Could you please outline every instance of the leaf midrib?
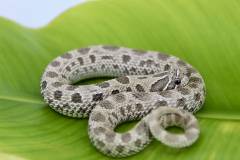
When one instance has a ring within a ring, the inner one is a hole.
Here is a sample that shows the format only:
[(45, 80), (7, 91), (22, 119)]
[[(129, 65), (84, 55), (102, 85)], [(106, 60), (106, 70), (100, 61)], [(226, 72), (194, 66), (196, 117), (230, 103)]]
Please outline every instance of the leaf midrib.
[(0, 100), (7, 100), (12, 101), (25, 103), (40, 104), (44, 104), (44, 102), (42, 101), (40, 101), (36, 99), (25, 98), (21, 97), (13, 96), (6, 96), (0, 95)]
[[(196, 115), (197, 118), (210, 119), (227, 120), (238, 120), (236, 121), (240, 120), (240, 116), (237, 114), (232, 114), (220, 112), (219, 111), (214, 113), (212, 112), (213, 113), (208, 112), (198, 113)], [(0, 95), (0, 100), (5, 100), (18, 102), (23, 103), (39, 104), (43, 105), (45, 104), (44, 101), (41, 101), (36, 99), (32, 99), (24, 97), (10, 96), (6, 96)]]

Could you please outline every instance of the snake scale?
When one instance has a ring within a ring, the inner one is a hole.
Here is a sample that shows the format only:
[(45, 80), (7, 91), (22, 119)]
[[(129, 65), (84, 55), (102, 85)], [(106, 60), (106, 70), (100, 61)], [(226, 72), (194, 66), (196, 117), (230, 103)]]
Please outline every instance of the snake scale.
[[(72, 117), (84, 118), (89, 117), (88, 126), (88, 134), (93, 145), (100, 151), (106, 155), (114, 157), (123, 157), (132, 155), (142, 150), (150, 143), (153, 137), (160, 141), (165, 145), (177, 148), (185, 147), (190, 145), (196, 141), (199, 135), (199, 129), (197, 119), (192, 115), (202, 107), (205, 100), (205, 85), (202, 77), (198, 71), (189, 64), (175, 56), (161, 53), (154, 51), (146, 51), (122, 47), (106, 45), (95, 45), (70, 51), (54, 59), (46, 68), (41, 79), (41, 93), (44, 98), (45, 102), (49, 104), (52, 109), (64, 115)], [(115, 78), (97, 84), (79, 85), (74, 84), (81, 80), (94, 77), (102, 77), (104, 76), (110, 76)], [(140, 120), (134, 127), (125, 133), (119, 133), (114, 130), (118, 124), (133, 120)], [(178, 134), (169, 132), (166, 128), (170, 126), (178, 126), (184, 129), (184, 133)]]

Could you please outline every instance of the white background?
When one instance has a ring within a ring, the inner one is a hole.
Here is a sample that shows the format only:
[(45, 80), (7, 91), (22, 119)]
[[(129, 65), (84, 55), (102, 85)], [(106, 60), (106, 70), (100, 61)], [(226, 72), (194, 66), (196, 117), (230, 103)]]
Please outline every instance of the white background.
[(53, 19), (58, 15), (71, 7), (72, 7), (85, 1), (86, 0), (0, 0), (0, 16), (13, 20), (25, 26), (33, 28), (41, 27), (45, 25)]

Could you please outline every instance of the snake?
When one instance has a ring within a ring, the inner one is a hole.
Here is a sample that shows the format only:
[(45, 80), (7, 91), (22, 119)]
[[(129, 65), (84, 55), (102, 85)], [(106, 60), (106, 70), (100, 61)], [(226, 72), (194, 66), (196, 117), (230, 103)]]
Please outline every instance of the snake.
[[(112, 157), (124, 157), (133, 155), (144, 149), (154, 138), (158, 140), (165, 146), (176, 148), (181, 148), (190, 146), (198, 139), (200, 132), (198, 121), (194, 115), (204, 104), (206, 93), (205, 84), (202, 76), (193, 66), (181, 59), (173, 55), (151, 50), (144, 50), (111, 45), (91, 45), (85, 47), (71, 50), (57, 57), (50, 62), (45, 69), (42, 75), (40, 85), (41, 94), (44, 100), (52, 109), (61, 114), (66, 116), (80, 118), (88, 118), (88, 126), (87, 131), (91, 142), (95, 148), (105, 155)], [(122, 133), (115, 131), (117, 126), (128, 121), (138, 121), (135, 126), (131, 129)], [(111, 77), (111, 79), (93, 84), (76, 85), (79, 81), (98, 77)], [(172, 133), (167, 129), (172, 126), (177, 126), (183, 129), (184, 133)]]

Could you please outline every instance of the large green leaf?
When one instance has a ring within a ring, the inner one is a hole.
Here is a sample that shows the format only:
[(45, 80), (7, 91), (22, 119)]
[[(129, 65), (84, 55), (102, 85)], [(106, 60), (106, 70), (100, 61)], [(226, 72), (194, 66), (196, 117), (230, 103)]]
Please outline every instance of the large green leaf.
[(143, 152), (128, 158), (149, 160), (166, 159), (238, 159), (240, 155), (240, 149), (239, 145), (240, 139), (240, 65), (240, 3), (236, 0), (146, 0), (104, 0), (100, 1), (92, 1), (81, 5), (67, 11), (47, 26), (36, 30), (25, 28), (13, 22), (0, 18), (0, 159), (31, 159), (35, 160), (52, 159), (107, 159), (91, 145), (87, 133), (87, 120), (69, 118), (56, 113), (47, 106), (40, 95), (39, 86), (40, 77), (45, 67), (52, 59), (68, 50), (94, 44), (112, 44), (135, 48), (157, 50), (178, 56), (186, 60), (197, 68), (202, 74), (205, 79), (207, 88), (207, 98), (203, 109), (196, 114), (200, 122), (201, 132), (200, 138), (193, 146), (183, 149), (171, 149), (154, 140)]

